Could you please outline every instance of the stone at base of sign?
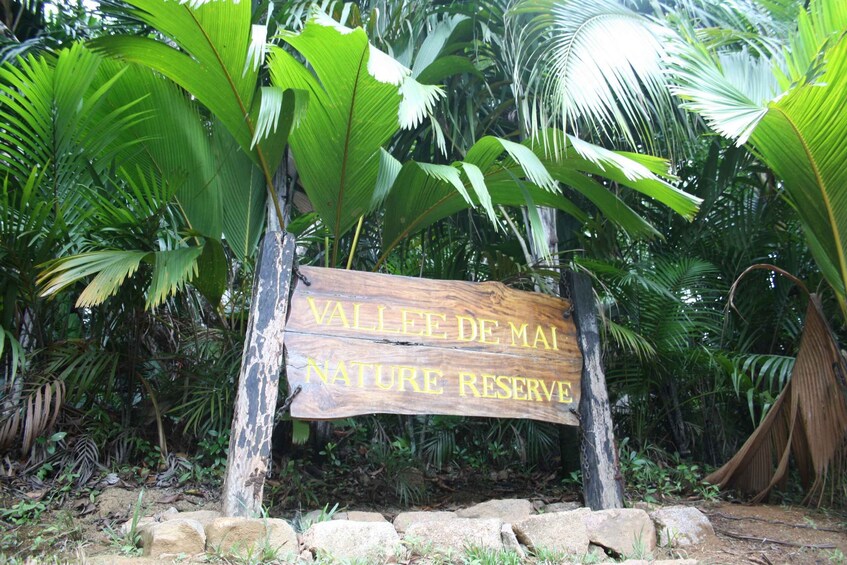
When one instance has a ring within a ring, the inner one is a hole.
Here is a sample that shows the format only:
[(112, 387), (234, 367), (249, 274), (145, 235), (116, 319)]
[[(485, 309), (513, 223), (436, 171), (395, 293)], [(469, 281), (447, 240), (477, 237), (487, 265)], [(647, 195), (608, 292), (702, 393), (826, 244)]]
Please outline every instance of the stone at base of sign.
[[(203, 551), (196, 541), (201, 531), (206, 534), (205, 551), (220, 556), (227, 547), (221, 538), (220, 532), (226, 531), (225, 540), (241, 540), (239, 546), (257, 556), (268, 550), (266, 554), (299, 565), (309, 563), (318, 555), (326, 555), (336, 559), (367, 559), (369, 563), (381, 563), (410, 558), (409, 549), (414, 556), (424, 559), (451, 552), (460, 556), (471, 546), (486, 547), (495, 551), (511, 551), (519, 555), (528, 553), (528, 549), (566, 550), (580, 560), (593, 551), (602, 553), (601, 560), (607, 551), (620, 554), (638, 545), (639, 551), (646, 551), (646, 546), (655, 547), (656, 537), (639, 533), (650, 529), (645, 525), (633, 530), (631, 516), (625, 516), (626, 511), (606, 511), (594, 512), (584, 508), (575, 511), (534, 514), (513, 525), (498, 518), (456, 518), (456, 512), (408, 512), (397, 515), (394, 528), (378, 513), (347, 512), (347, 516), (365, 516), (382, 521), (366, 522), (344, 519), (314, 523), (299, 540), (285, 520), (275, 519), (234, 519), (218, 518), (216, 527), (208, 524), (204, 532), (198, 521), (185, 519), (195, 513), (188, 512), (169, 516), (169, 522), (155, 522), (153, 517), (147, 518), (151, 536), (147, 543), (151, 553), (159, 556), (192, 551), (195, 555)], [(280, 531), (289, 539), (274, 551), (266, 544), (280, 539)], [(93, 558), (92, 563), (116, 563), (120, 560), (114, 555), (103, 559)], [(575, 530), (579, 539), (562, 544), (562, 535), (569, 536)], [(695, 561), (658, 561), (649, 564), (687, 564)], [(191, 524), (190, 529), (175, 528), (174, 524)], [(182, 540), (174, 539), (173, 532), (183, 532)], [(648, 563), (644, 561), (623, 561), (632, 565)], [(278, 532), (269, 534), (267, 529), (270, 524)], [(264, 537), (259, 538), (257, 533), (265, 532)], [(637, 510), (642, 518), (647, 514)]]

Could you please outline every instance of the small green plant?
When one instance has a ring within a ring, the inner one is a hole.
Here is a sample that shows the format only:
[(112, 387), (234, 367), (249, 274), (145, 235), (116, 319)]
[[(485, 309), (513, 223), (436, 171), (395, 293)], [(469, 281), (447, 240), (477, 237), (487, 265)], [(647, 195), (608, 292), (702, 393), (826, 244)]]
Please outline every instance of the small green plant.
[(30, 542), (32, 551), (37, 552), (48, 551), (53, 554), (60, 548), (63, 550), (67, 549), (68, 542), (79, 542), (83, 541), (82, 530), (74, 516), (68, 511), (62, 511), (57, 513), (52, 522), (40, 531)]
[(847, 556), (843, 553), (841, 549), (836, 548), (831, 550), (824, 550), (823, 553), (824, 558), (828, 560), (830, 563), (834, 563), (840, 565), (847, 564)]
[(328, 442), (324, 447), (325, 448), (318, 453), (322, 456), (327, 460), (332, 467), (336, 468), (340, 468), (344, 466), (344, 464), (342, 460), (339, 456), (337, 451), (338, 445), (332, 442)]
[(19, 501), (10, 508), (0, 510), (0, 520), (8, 522), (16, 526), (30, 524), (38, 521), (43, 513), (48, 509), (47, 503), (42, 500), (34, 500), (26, 499)]
[(632, 550), (626, 557), (630, 559), (643, 560), (651, 559), (653, 554), (648, 550), (641, 533), (639, 533), (633, 541)]
[(533, 550), (533, 555), (536, 565), (557, 565), (561, 563), (567, 563), (572, 556), (566, 552), (540, 547)]
[(407, 536), (401, 542), (406, 548), (408, 552), (415, 556), (426, 557), (430, 555), (433, 551), (433, 546), (431, 542), (427, 542), (416, 537), (412, 536)]
[(619, 445), (619, 458), (621, 470), (629, 490), (648, 503), (658, 503), (662, 498), (677, 497), (692, 493), (706, 500), (715, 500), (719, 498), (719, 490), (717, 486), (708, 484), (702, 481), (703, 472), (699, 466), (684, 463), (677, 454), (669, 454), (655, 447), (638, 450), (629, 447), (629, 438), (624, 438)]
[(133, 508), (133, 513), (127, 531), (124, 533), (119, 532), (110, 527), (106, 527), (106, 532), (110, 539), (113, 546), (123, 554), (131, 556), (140, 555), (141, 551), (140, 545), (141, 537), (138, 529), (138, 525), (143, 512), (142, 507), (144, 493), (144, 489), (142, 489)]
[(600, 549), (596, 549), (586, 552), (582, 557), (580, 563), (584, 565), (592, 565), (607, 562), (609, 561), (609, 557)]
[(296, 526), (298, 531), (303, 532), (309, 529), (313, 524), (326, 521), (332, 520), (333, 516), (339, 511), (339, 504), (335, 503), (331, 509), (327, 503), (315, 516), (315, 513), (310, 513), (306, 515), (300, 515), (296, 521)]
[(521, 558), (516, 552), (509, 550), (499, 550), (474, 546), (468, 546), (465, 550), (461, 563), (464, 565), (521, 565)]

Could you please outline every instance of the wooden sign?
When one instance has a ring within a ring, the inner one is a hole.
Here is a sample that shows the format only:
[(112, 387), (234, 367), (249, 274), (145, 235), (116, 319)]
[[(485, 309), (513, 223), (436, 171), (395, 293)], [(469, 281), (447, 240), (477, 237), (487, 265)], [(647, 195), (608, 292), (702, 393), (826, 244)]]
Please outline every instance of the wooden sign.
[(578, 426), (574, 411), (579, 407), (582, 360), (568, 301), (542, 294), (512, 290), (499, 283), (478, 283), (432, 280), (311, 267), (300, 267), (301, 278), (296, 278), (285, 331), (286, 374), (290, 390), (301, 389), (291, 404), (291, 417), (306, 419), (330, 419), (370, 413), (431, 414), (526, 418)]

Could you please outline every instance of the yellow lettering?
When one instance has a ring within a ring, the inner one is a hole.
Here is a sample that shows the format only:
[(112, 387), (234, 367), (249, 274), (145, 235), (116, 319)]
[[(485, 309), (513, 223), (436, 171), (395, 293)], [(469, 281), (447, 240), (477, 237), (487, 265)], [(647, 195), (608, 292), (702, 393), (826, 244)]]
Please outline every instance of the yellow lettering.
[(387, 306), (381, 305), (377, 305), (377, 325), (376, 332), (385, 332), (384, 323), (384, 312)]
[(307, 358), (307, 369), (305, 381), (308, 383), (311, 382), (312, 370), (314, 369), (315, 373), (322, 382), (327, 383), (328, 381), (328, 367), (321, 368), (313, 358)]
[(557, 328), (554, 326), (550, 326), (552, 338), (553, 348), (554, 350), (558, 350), (557, 337)]
[(358, 367), (357, 376), (357, 388), (363, 388), (364, 384), (364, 367), (373, 367), (373, 364), (366, 363), (362, 363), (357, 361), (351, 361), (350, 363), (351, 367)]
[(514, 346), (518, 345), (516, 339), (521, 339), (520, 347), (529, 347), (527, 339), (527, 328), (528, 324), (526, 323), (521, 324), (520, 329), (516, 328), (514, 324), (510, 320), (509, 324), (511, 332), (511, 345)]
[(382, 364), (375, 364), (376, 371), (375, 372), (375, 383), (377, 387), (383, 390), (390, 390), (394, 385), (394, 370), (390, 371), (390, 381), (386, 384), (382, 383), (383, 371), (382, 372), (383, 367)]
[(541, 397), (538, 390), (539, 384), (539, 380), (534, 378), (527, 378), (527, 392), (528, 400), (533, 401), (533, 394), (537, 399), (537, 401), (541, 402)]
[(414, 325), (414, 320), (408, 318), (409, 315), (423, 316), (421, 311), (411, 310), (403, 308), (401, 312), (402, 334), (407, 335), (413, 335), (418, 336), (423, 335), (424, 330), (420, 330), (420, 331), (416, 333), (412, 333), (409, 331)]
[(413, 392), (422, 392), (417, 382), (417, 368), (413, 366), (397, 366), (398, 378), (398, 390), (405, 391), (405, 383), (409, 384)]
[(497, 393), (497, 398), (502, 399), (510, 399), (512, 396), (512, 389), (510, 383), (510, 378), (506, 376), (496, 376), (496, 382), (497, 386), (502, 390)]
[(443, 372), (437, 369), (430, 369), (422, 368), (423, 375), (424, 387), (423, 392), (429, 394), (443, 394), (443, 388), (439, 387), (438, 388), (437, 377), (443, 377)]
[(424, 312), (426, 327), (425, 335), (429, 337), (434, 337), (446, 339), (447, 335), (446, 332), (434, 333), (436, 331), (440, 329), (438, 320), (432, 320), (436, 317), (441, 318), (442, 321), (446, 322), (446, 314), (442, 314), (431, 312)]
[(365, 330), (372, 331), (376, 329), (376, 325), (370, 326), (362, 326), (360, 323), (360, 311), (361, 303), (353, 303), (353, 328), (357, 330)]
[(495, 380), (495, 375), (489, 374), (482, 374), (482, 397), (485, 398), (498, 398), (493, 392)]
[(336, 384), (337, 381), (342, 381), (346, 386), (350, 387), (350, 381), (344, 361), (341, 361), (337, 364), (335, 372), (332, 379), (331, 384)]
[[(516, 400), (527, 400), (526, 391), (522, 388), (526, 386), (526, 378), (522, 377), (513, 377), (512, 381), (513, 393), (513, 398)], [(520, 393), (524, 396), (519, 396)], [(519, 384), (521, 385), (519, 388)]]
[(479, 392), (475, 384), (476, 382), (476, 376), (474, 373), (464, 372), (460, 372), (459, 375), (460, 392), (460, 396), (467, 396), (465, 389), (466, 387), (471, 390), (474, 397), (480, 397)]
[(568, 404), (573, 402), (573, 398), (571, 394), (571, 383), (567, 382), (557, 381), (556, 383), (558, 390), (559, 403), (564, 403)]
[(340, 320), (343, 327), (349, 328), (349, 323), (341, 302), (336, 301), (335, 306), (328, 320), (327, 321), (327, 325), (331, 325), (333, 321), (336, 317)]
[(307, 301), (314, 316), (316, 324), (323, 325), (324, 321), (329, 309), (330, 305), (332, 301), (327, 301), (324, 307), (323, 312), (319, 315), (317, 306), (313, 297), (307, 295)]
[(532, 347), (538, 350), (539, 341), (543, 341), (544, 349), (550, 349), (550, 347), (542, 327), (537, 325), (536, 335), (535, 336), (535, 340)]
[[(458, 339), (462, 341), (474, 341), (477, 336), (477, 327), (476, 323), (473, 318), (468, 316), (458, 315), (456, 317), (458, 325)], [(468, 337), (465, 336), (465, 322), (471, 323), (470, 324), (473, 333)]]
[(555, 388), (555, 383), (550, 383), (549, 388), (546, 382), (542, 380), (540, 383), (544, 394), (544, 398), (549, 402), (551, 401)]
[(490, 327), (486, 327), (486, 324), (493, 324), (494, 328), (499, 327), (499, 322), (495, 320), (483, 319), (478, 319), (479, 325), (480, 343), (498, 344), (501, 342), (498, 336), (495, 341), (490, 341), (486, 339), (487, 336), (491, 338), (492, 329), (494, 329)]

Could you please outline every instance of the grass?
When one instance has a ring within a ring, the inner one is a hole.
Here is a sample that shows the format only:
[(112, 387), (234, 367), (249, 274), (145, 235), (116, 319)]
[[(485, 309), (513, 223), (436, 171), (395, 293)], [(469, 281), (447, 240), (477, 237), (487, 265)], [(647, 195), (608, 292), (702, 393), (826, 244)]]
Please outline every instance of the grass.
[(141, 555), (141, 536), (138, 530), (138, 524), (143, 513), (142, 508), (144, 493), (144, 488), (139, 493), (138, 498), (133, 508), (133, 512), (129, 528), (125, 534), (108, 526), (105, 530), (111, 541), (111, 545), (117, 549), (122, 555), (132, 556)]

